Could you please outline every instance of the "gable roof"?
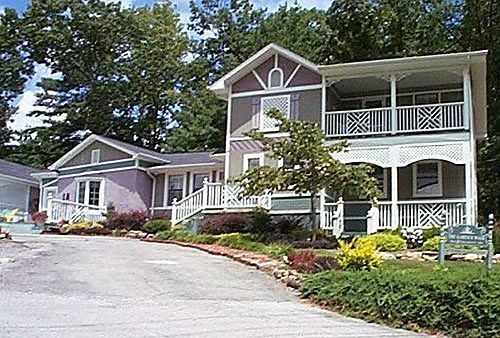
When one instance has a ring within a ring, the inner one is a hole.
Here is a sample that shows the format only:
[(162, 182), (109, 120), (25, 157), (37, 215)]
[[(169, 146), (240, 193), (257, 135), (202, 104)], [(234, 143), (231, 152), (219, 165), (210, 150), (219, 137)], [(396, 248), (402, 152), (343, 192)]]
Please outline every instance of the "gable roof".
[(59, 159), (48, 168), (51, 170), (56, 170), (73, 158), (93, 142), (98, 141), (115, 148), (123, 152), (128, 154), (132, 157), (146, 160), (150, 162), (156, 163), (161, 166), (166, 164), (171, 165), (214, 164), (219, 162), (212, 157), (214, 151), (181, 153), (161, 153), (124, 142), (98, 135), (93, 134), (88, 137), (78, 145)]
[(274, 43), (271, 43), (253, 55), (245, 61), (208, 87), (212, 91), (219, 97), (225, 97), (228, 91), (229, 85), (240, 79), (269, 58), (276, 54), (281, 55), (313, 71), (318, 73), (317, 65), (301, 56), (289, 50)]
[(37, 169), (27, 166), (12, 162), (0, 159), (0, 176), (4, 176), (18, 180), (36, 185), (39, 184), (37, 180), (31, 176), (31, 174), (42, 173), (47, 171)]

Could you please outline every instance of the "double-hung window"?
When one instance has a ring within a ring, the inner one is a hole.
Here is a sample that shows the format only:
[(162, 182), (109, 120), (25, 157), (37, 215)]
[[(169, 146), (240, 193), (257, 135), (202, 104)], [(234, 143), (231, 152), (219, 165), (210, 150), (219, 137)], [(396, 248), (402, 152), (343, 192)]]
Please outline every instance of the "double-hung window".
[(103, 181), (100, 179), (82, 179), (77, 182), (77, 202), (83, 204), (97, 206), (103, 205)]
[(442, 197), (442, 163), (438, 161), (421, 161), (413, 164), (413, 197)]
[(244, 172), (264, 165), (264, 154), (262, 153), (258, 153), (254, 154), (245, 154), (243, 160), (243, 170)]
[(192, 187), (192, 192), (194, 192), (202, 188), (203, 187), (203, 183), (205, 179), (209, 179), (209, 173), (196, 173), (198, 174), (193, 174)]
[(184, 176), (182, 175), (169, 175), (168, 178), (167, 202), (167, 205), (172, 205), (174, 198), (178, 201), (182, 199), (183, 197)]
[(275, 109), (279, 111), (288, 118), (290, 117), (290, 95), (281, 95), (277, 96), (270, 96), (261, 98), (261, 103), (260, 130), (269, 132), (270, 131), (278, 131), (278, 121), (275, 119), (268, 116), (267, 113), (273, 109)]

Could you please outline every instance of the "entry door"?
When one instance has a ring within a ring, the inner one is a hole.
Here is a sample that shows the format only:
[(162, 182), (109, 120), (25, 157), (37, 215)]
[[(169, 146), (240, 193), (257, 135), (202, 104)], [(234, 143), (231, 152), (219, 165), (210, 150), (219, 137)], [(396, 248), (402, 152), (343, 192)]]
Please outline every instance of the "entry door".
[(46, 210), (47, 208), (47, 203), (49, 199), (58, 197), (57, 196), (57, 187), (44, 187), (43, 190), (42, 197), (42, 201), (41, 210)]

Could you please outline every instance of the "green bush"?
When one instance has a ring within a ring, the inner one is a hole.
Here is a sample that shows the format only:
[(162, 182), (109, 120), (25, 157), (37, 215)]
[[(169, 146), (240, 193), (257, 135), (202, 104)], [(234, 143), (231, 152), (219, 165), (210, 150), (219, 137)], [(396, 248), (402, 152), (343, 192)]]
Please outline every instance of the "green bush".
[(493, 232), (493, 236), (494, 252), (496, 253), (500, 253), (500, 227), (495, 227)]
[(406, 242), (401, 236), (393, 234), (385, 233), (377, 233), (365, 236), (358, 239), (358, 245), (371, 244), (378, 250), (381, 251), (389, 252), (405, 250), (406, 248)]
[(106, 229), (103, 225), (97, 223), (83, 222), (76, 223), (63, 225), (60, 229), (60, 233), (63, 234), (89, 235), (108, 235), (111, 231)]
[(440, 236), (435, 236), (426, 240), (423, 244), (421, 248), (424, 251), (439, 251), (439, 248)]
[(438, 227), (431, 227), (433, 228), (425, 229), (422, 231), (422, 235), (424, 242), (434, 237), (439, 236), (440, 236), (440, 228)]
[(336, 259), (340, 267), (345, 270), (371, 270), (379, 266), (382, 262), (373, 243), (369, 242), (360, 242), (358, 239), (349, 243), (343, 241), (339, 241), (339, 249), (336, 255)]
[(259, 252), (264, 252), (266, 247), (264, 243), (253, 241), (251, 234), (231, 233), (233, 234), (225, 234), (218, 236), (219, 238), (217, 244), (225, 246), (236, 249), (252, 251)]
[(212, 235), (200, 234), (194, 234), (183, 231), (176, 230), (178, 231), (161, 231), (155, 234), (155, 238), (161, 240), (171, 240), (189, 243), (200, 244), (212, 244), (216, 242), (218, 238)]
[(171, 223), (169, 220), (163, 219), (154, 219), (156, 220), (151, 220), (146, 223), (142, 228), (142, 231), (152, 234), (154, 234), (160, 231), (164, 231), (172, 229), (171, 228)]
[(454, 337), (499, 337), (498, 314), (500, 306), (499, 270), (495, 270), (489, 278), (481, 264), (459, 264), (455, 262), (447, 264), (444, 269), (437, 269), (429, 262), (409, 262), (408, 266), (397, 261), (392, 268), (385, 268), (386, 262), (381, 268), (371, 271), (342, 271), (334, 270), (309, 276), (301, 290), (304, 295), (321, 304), (329, 306), (334, 310), (360, 317), (366, 320), (374, 320), (390, 324), (397, 327), (418, 328), (437, 330)]
[(258, 208), (253, 211), (248, 219), (246, 229), (249, 233), (262, 235), (267, 234), (273, 231), (273, 228), (271, 222), (271, 216), (267, 210), (260, 208)]

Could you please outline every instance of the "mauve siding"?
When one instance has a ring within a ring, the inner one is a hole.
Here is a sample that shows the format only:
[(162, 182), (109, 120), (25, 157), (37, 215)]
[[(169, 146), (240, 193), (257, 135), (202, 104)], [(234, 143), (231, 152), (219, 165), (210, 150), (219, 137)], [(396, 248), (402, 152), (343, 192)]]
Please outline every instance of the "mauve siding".
[(250, 72), (242, 78), (233, 84), (232, 89), (233, 93), (252, 91), (263, 90), (262, 86), (260, 84), (255, 76), (252, 72)]
[[(113, 203), (117, 211), (145, 210), (150, 208), (151, 202), (152, 180), (147, 174), (139, 170), (130, 170), (90, 175), (89, 178), (95, 177), (104, 178), (104, 186), (105, 206), (109, 203)], [(75, 178), (63, 178), (58, 181), (58, 196), (61, 197), (68, 192), (70, 201), (76, 201), (76, 182)], [(79, 176), (79, 178), (84, 178), (84, 176)]]
[[(246, 132), (252, 130), (252, 104), (255, 99), (259, 99), (265, 95), (259, 96), (232, 98), (231, 132), (231, 136), (235, 137), (242, 136)], [(321, 89), (295, 92), (289, 92), (293, 95), (298, 95), (298, 120), (315, 121), (319, 124), (320, 122), (321, 108)]]
[(275, 56), (271, 57), (265, 61), (257, 67), (255, 69), (256, 72), (265, 83), (267, 84), (267, 79), (269, 71), (274, 68), (274, 57)]
[(87, 147), (79, 153), (73, 158), (64, 165), (63, 168), (66, 167), (81, 165), (90, 164), (91, 162), (91, 154), (92, 150), (100, 149), (100, 162), (103, 162), (131, 158), (131, 155), (118, 150), (115, 148), (98, 141), (94, 141)]
[(301, 86), (308, 85), (321, 84), (322, 80), (321, 76), (305, 67), (300, 67), (294, 78), (290, 81), (289, 87)]
[(165, 178), (165, 174), (158, 174), (157, 176), (156, 174), (156, 178), (155, 199), (155, 207), (162, 207), (164, 202), (164, 198)]

